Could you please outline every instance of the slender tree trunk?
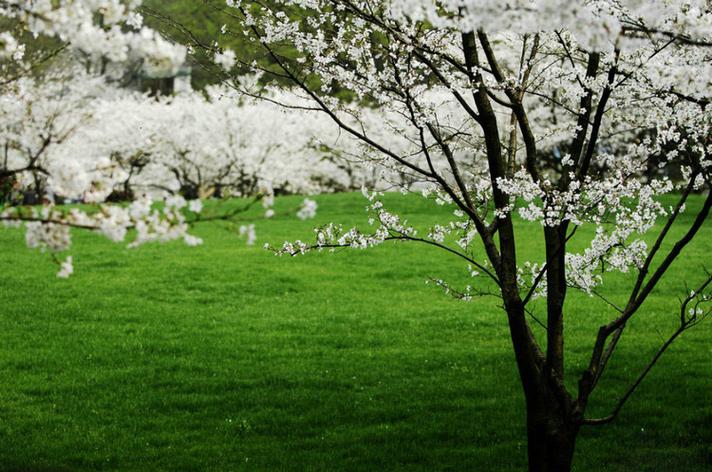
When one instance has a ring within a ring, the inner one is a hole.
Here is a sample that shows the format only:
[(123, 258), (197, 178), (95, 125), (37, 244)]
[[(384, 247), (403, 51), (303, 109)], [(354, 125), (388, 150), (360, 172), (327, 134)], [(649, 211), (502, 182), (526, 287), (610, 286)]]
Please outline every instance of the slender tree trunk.
[(553, 395), (545, 394), (537, 398), (527, 399), (527, 423), (529, 472), (569, 472), (571, 469), (576, 439), (579, 427), (562, 407)]

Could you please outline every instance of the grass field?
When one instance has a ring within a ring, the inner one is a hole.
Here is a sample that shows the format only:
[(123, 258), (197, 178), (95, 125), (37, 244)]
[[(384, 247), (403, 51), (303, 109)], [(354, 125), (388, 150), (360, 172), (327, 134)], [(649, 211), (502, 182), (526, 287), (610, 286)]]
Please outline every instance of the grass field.
[[(259, 248), (263, 243), (310, 237), (313, 224), (331, 221), (364, 223), (364, 202), (360, 195), (319, 196), (320, 212), (315, 222), (283, 217), (257, 222), (259, 245), (249, 248), (223, 223), (206, 223), (195, 230), (206, 242), (195, 249), (176, 243), (127, 249), (94, 235), (75, 233), (75, 274), (70, 280), (58, 280), (48, 256), (25, 249), (22, 231), (0, 230), (0, 471), (160, 470), (462, 470), (505, 471), (526, 469), (526, 450), (523, 405), (505, 320), (493, 297), (464, 303), (423, 282), (432, 275), (465, 285), (467, 276), (459, 260), (433, 248), (412, 244), (281, 259)], [(614, 424), (581, 431), (574, 465), (578, 471), (712, 471), (712, 321), (685, 334), (667, 353)], [(606, 414), (615, 399), (673, 328), (684, 284), (697, 285), (705, 261), (712, 269), (712, 225), (710, 221), (630, 326), (592, 403), (592, 414)], [(614, 314), (602, 303), (586, 296), (572, 296), (567, 315), (568, 372), (582, 371), (598, 326)], [(418, 199), (389, 194), (387, 201), (420, 226), (436, 221), (441, 210)], [(519, 224), (520, 252), (524, 258), (540, 249), (538, 227)], [(620, 302), (629, 276), (621, 275), (606, 280), (605, 292)], [(278, 208), (294, 207), (298, 198), (278, 199)], [(589, 234), (584, 226), (575, 245)]]

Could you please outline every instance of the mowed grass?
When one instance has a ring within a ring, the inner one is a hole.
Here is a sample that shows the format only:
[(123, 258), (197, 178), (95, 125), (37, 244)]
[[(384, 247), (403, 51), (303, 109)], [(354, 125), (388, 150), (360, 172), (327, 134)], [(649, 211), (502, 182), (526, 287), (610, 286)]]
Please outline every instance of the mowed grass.
[[(225, 223), (205, 223), (195, 230), (206, 242), (195, 249), (176, 243), (128, 249), (91, 234), (74, 232), (75, 275), (70, 280), (58, 280), (47, 255), (25, 249), (22, 231), (0, 230), (0, 471), (167, 470), (461, 470), (506, 471), (526, 469), (524, 407), (504, 315), (492, 296), (461, 302), (424, 283), (428, 277), (444, 278), (459, 287), (471, 282), (461, 261), (435, 248), (414, 244), (389, 244), (366, 251), (346, 250), (294, 258), (273, 256), (260, 245), (311, 237), (313, 225), (331, 221), (363, 225), (365, 202), (359, 194), (320, 196), (318, 219), (306, 222), (283, 216), (257, 222), (259, 245), (248, 248)], [(712, 322), (688, 332), (667, 352), (613, 425), (582, 429), (574, 465), (578, 471), (712, 471)], [(604, 415), (675, 326), (679, 308), (677, 297), (701, 280), (704, 263), (712, 269), (712, 225), (709, 221), (629, 327), (592, 404), (592, 415)], [(567, 311), (567, 370), (573, 377), (585, 367), (597, 327), (615, 314), (601, 301), (571, 293)], [(440, 221), (446, 210), (419, 199), (393, 194), (385, 200), (420, 227)], [(541, 249), (539, 226), (518, 223), (520, 257), (533, 257)], [(607, 278), (603, 292), (622, 305), (630, 274)], [(299, 198), (277, 199), (280, 211), (297, 206)], [(701, 201), (698, 196), (682, 219), (687, 224)], [(581, 245), (592, 230), (584, 226), (573, 244)]]

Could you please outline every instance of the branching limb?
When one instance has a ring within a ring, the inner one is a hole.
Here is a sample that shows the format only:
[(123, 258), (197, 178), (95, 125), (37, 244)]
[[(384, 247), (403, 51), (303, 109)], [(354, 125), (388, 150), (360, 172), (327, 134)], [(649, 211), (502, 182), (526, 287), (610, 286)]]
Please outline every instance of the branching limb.
[(709, 315), (711, 311), (708, 307), (706, 310), (701, 307), (702, 304), (707, 302), (711, 299), (704, 292), (712, 282), (712, 276), (707, 272), (707, 279), (699, 286), (697, 290), (691, 292), (683, 301), (680, 308), (680, 325), (662, 345), (657, 351), (653, 357), (640, 374), (630, 386), (616, 404), (611, 414), (607, 416), (599, 418), (591, 418), (583, 419), (582, 423), (588, 425), (599, 425), (609, 423), (617, 417), (625, 404), (658, 361), (664, 353), (682, 333), (700, 323)]

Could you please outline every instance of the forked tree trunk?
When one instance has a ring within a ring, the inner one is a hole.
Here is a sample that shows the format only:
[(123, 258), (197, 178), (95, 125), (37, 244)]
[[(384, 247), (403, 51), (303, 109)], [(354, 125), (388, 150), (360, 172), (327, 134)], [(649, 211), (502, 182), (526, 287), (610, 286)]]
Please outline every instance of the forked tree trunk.
[(527, 399), (527, 423), (529, 472), (569, 472), (571, 469), (576, 439), (579, 428), (553, 397), (547, 395), (545, 398)]

